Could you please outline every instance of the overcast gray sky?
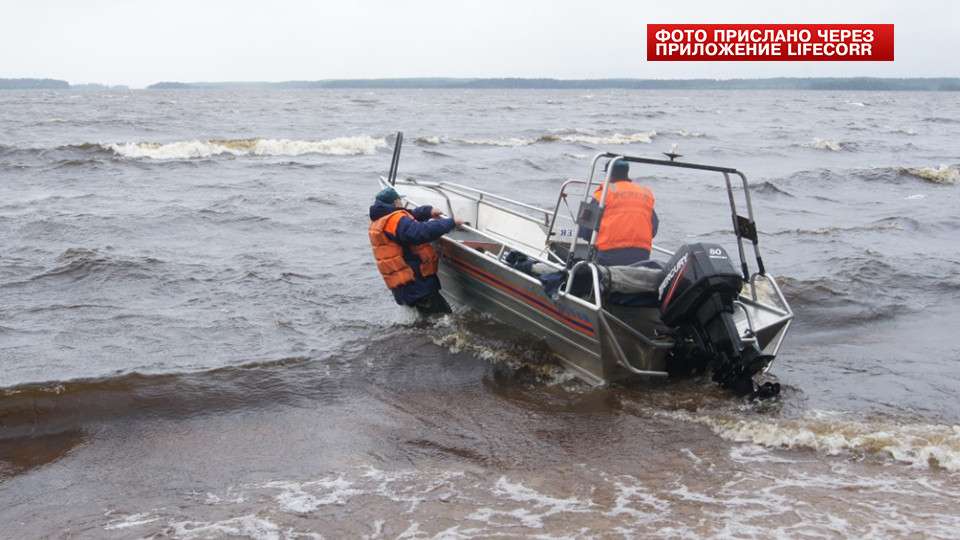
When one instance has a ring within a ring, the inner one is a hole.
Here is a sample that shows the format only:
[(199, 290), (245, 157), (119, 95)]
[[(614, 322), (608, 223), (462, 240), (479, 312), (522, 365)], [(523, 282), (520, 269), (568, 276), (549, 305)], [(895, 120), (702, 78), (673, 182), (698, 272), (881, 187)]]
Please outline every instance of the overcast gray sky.
[[(140, 87), (157, 81), (294, 80), (428, 76), (465, 77), (660, 78), (806, 76), (960, 76), (960, 2), (945, 0), (762, 1), (520, 0), (408, 0), (295, 1), (291, 0), (17, 0), (6, 2), (0, 20), (0, 77), (54, 77), (75, 83), (100, 82)], [(645, 61), (645, 24), (650, 23), (892, 23), (896, 25), (896, 62), (783, 62), (649, 63)]]

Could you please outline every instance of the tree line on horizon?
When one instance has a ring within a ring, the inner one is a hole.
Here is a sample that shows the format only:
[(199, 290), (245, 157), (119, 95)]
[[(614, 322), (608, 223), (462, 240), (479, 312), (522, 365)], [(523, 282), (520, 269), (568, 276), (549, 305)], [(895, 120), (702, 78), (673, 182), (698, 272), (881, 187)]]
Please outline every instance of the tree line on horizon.
[(146, 87), (155, 90), (196, 89), (562, 89), (595, 90), (609, 89), (690, 90), (874, 90), (901, 91), (960, 91), (960, 78), (875, 78), (871, 77), (815, 78), (797, 78), (780, 77), (756, 79), (635, 79), (619, 78), (597, 79), (505, 78), (401, 78), (379, 79), (339, 79), (308, 81), (262, 82), (161, 82)]
[[(599, 79), (503, 78), (400, 78), (378, 79), (338, 79), (307, 81), (263, 82), (159, 82), (148, 86), (147, 90), (214, 90), (237, 89), (567, 89), (590, 90), (614, 89), (685, 90), (845, 90), (888, 91), (960, 91), (960, 78), (899, 78), (851, 77), (808, 78), (777, 77), (750, 79), (635, 79), (621, 78)], [(128, 87), (93, 84), (72, 85), (66, 81), (54, 79), (0, 79), (0, 89), (15, 90), (32, 90), (37, 89), (122, 90)]]

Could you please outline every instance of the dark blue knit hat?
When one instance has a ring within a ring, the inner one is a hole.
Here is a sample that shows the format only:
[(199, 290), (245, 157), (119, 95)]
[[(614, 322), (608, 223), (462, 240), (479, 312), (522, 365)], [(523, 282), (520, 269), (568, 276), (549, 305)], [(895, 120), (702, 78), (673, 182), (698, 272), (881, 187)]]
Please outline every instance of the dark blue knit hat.
[(404, 198), (392, 187), (387, 187), (380, 191), (376, 196), (376, 200), (388, 204), (393, 204), (397, 199)]
[(611, 179), (615, 180), (628, 179), (629, 177), (629, 164), (624, 160), (615, 160), (611, 166), (612, 167), (611, 174)]

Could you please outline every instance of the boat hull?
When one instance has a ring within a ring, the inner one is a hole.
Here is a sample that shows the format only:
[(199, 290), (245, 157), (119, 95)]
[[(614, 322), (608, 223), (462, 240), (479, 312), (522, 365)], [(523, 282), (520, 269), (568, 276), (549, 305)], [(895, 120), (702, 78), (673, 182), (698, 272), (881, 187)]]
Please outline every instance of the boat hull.
[(569, 300), (552, 300), (544, 292), (539, 282), (533, 278), (508, 269), (489, 256), (451, 241), (441, 240), (438, 247), (441, 254), (439, 273), (444, 295), (455, 303), (488, 314), (497, 320), (543, 340), (568, 368), (574, 369), (580, 377), (600, 385), (606, 378), (600, 343), (601, 338), (595, 314)]
[[(599, 385), (632, 375), (616, 362), (614, 353), (610, 350), (609, 336), (598, 319), (598, 312), (568, 297), (561, 296), (555, 299), (547, 296), (538, 280), (508, 267), (489, 255), (447, 239), (440, 239), (438, 247), (441, 257), (439, 272), (443, 294), (454, 303), (488, 314), (500, 322), (543, 340), (567, 368), (572, 369), (582, 380)], [(664, 353), (642, 345), (624, 334), (615, 336), (632, 357), (648, 369), (663, 369)], [(616, 328), (610, 328), (611, 332), (618, 333)]]

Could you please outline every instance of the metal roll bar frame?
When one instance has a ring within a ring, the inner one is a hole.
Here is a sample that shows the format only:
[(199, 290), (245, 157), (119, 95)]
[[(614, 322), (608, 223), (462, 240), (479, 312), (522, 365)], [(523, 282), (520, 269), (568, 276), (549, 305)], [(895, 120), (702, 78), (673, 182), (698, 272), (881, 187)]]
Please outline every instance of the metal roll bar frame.
[[(553, 238), (560, 202), (564, 199), (567, 186), (579, 183), (585, 184), (583, 204), (589, 203), (597, 165), (601, 159), (607, 159), (607, 165), (617, 160), (623, 160), (628, 162), (715, 172), (723, 175), (730, 205), (732, 223), (737, 242), (742, 274), (745, 281), (751, 282), (751, 278), (744, 250), (743, 242), (744, 236), (752, 241), (758, 274), (762, 275), (766, 274), (759, 248), (756, 230), (756, 224), (748, 180), (742, 172), (733, 168), (659, 159), (646, 158), (619, 154), (609, 152), (597, 153), (591, 163), (590, 172), (587, 181), (567, 180), (562, 186), (547, 232), (547, 243)], [(734, 197), (730, 175), (737, 175), (742, 183), (747, 212), (745, 222), (738, 214), (736, 201)], [(613, 167), (608, 167), (599, 202), (599, 221), (606, 206), (606, 200)], [(574, 252), (579, 241), (578, 226), (575, 222), (575, 230), (570, 242), (567, 263), (569, 269), (574, 263)], [(599, 230), (593, 229), (588, 245), (587, 261), (593, 261), (596, 256), (596, 238)], [(654, 250), (673, 255), (668, 251), (654, 246)], [(750, 229), (745, 232), (743, 225)]]

